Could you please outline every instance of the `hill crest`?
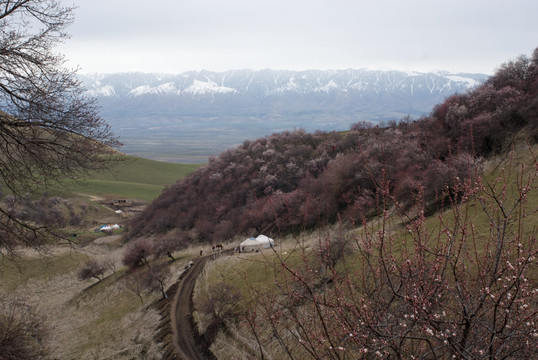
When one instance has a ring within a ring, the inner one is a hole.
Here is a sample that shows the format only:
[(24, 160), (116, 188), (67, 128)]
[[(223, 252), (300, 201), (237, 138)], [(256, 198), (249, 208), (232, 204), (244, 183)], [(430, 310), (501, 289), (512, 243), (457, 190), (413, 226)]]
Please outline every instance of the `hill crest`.
[[(480, 172), (480, 159), (505, 150), (508, 143), (524, 128), (531, 142), (538, 141), (538, 128), (536, 102), (538, 91), (538, 51), (532, 59), (522, 58), (503, 67), (482, 85), (466, 93), (453, 95), (434, 107), (430, 114), (417, 120), (406, 118), (382, 127), (366, 122), (355, 123), (349, 132), (321, 132), (309, 133), (303, 129), (278, 133), (251, 141), (244, 141), (241, 145), (226, 151), (183, 180), (167, 188), (132, 225), (130, 237), (152, 234), (163, 235), (169, 232), (178, 232), (177, 236), (187, 236), (193, 242), (220, 242), (233, 236), (277, 232), (296, 232), (342, 218), (354, 224), (379, 212), (380, 190), (387, 191), (404, 207), (420, 195), (434, 209), (439, 202), (447, 201), (456, 192), (457, 182), (470, 180)], [(381, 184), (385, 184), (388, 189), (381, 189)]]

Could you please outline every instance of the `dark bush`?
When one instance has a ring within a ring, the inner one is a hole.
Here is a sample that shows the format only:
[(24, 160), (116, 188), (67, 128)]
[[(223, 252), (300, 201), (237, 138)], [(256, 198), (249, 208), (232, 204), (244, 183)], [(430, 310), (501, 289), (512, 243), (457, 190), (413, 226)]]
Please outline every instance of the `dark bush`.
[(106, 265), (94, 259), (91, 259), (85, 263), (78, 273), (78, 278), (81, 280), (87, 280), (91, 278), (95, 278), (99, 281), (101, 281), (103, 277), (106, 270)]
[(146, 239), (139, 239), (130, 243), (126, 249), (124, 253), (123, 260), (123, 264), (127, 266), (131, 270), (141, 266), (147, 263), (148, 259), (153, 253), (153, 244), (150, 240)]
[(18, 298), (8, 298), (0, 293), (0, 359), (16, 359), (25, 360), (44, 359), (48, 354), (49, 349), (48, 344), (49, 329), (44, 318), (38, 315), (33, 307), (28, 304), (25, 300)]

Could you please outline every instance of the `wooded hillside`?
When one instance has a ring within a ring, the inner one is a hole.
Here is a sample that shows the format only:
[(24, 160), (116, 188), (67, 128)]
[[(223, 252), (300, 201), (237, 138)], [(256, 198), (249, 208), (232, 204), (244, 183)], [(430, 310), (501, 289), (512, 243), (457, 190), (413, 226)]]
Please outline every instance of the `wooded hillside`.
[(423, 193), (431, 211), (452, 195), (450, 179), (458, 178), (462, 181), (474, 175), (484, 157), (507, 149), (523, 128), (528, 141), (535, 143), (538, 139), (538, 48), (531, 58), (524, 56), (502, 65), (493, 77), (469, 93), (453, 95), (435, 107), (429, 115), (416, 120), (405, 118), (380, 127), (361, 122), (352, 125), (350, 132), (336, 133), (308, 133), (302, 130), (289, 131), (249, 141), (210, 160), (208, 164), (181, 181), (169, 187), (131, 224), (127, 239), (151, 235), (167, 235), (181, 238), (185, 242), (220, 242), (237, 235), (298, 231), (338, 219), (356, 223), (379, 212), (380, 183), (388, 183), (392, 199), (404, 206), (412, 203), (415, 196)]

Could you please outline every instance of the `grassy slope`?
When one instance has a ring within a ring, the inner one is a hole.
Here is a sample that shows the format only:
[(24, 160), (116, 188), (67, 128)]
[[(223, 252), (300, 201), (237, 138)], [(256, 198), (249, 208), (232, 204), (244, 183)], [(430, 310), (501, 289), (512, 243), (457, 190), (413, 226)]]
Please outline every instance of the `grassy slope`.
[[(211, 263), (199, 284), (195, 296), (195, 303), (199, 297), (207, 296), (207, 291), (212, 284), (222, 281), (234, 284), (240, 289), (244, 296), (243, 301), (245, 305), (252, 301), (249, 297), (253, 289), (266, 291), (274, 286), (275, 279), (283, 276), (287, 276), (280, 266), (277, 255), (268, 251), (262, 253), (238, 255), (219, 259), (219, 261)], [(522, 184), (536, 169), (535, 161), (538, 154), (538, 144), (530, 148), (523, 146), (510, 155), (490, 159), (486, 162), (483, 177), (485, 182), (491, 185), (498, 194), (503, 192), (503, 183), (507, 184), (505, 191), (506, 197), (504, 201), (506, 205), (515, 203), (518, 184)], [(276, 239), (278, 255), (291, 267), (301, 266), (303, 257), (309, 258), (309, 253), (316, 248), (319, 239), (323, 237), (324, 229), (309, 235), (302, 234), (299, 238)], [(474, 224), (477, 233), (479, 246), (483, 243), (483, 239), (489, 239), (490, 223), (476, 198), (459, 207), (467, 212), (468, 220)], [(528, 195), (526, 205), (522, 211), (524, 215), (524, 232), (534, 232), (538, 223), (538, 212), (535, 207), (538, 202), (538, 194), (537, 183)], [(438, 232), (440, 216), (448, 227), (453, 223), (454, 209), (449, 209), (440, 213), (434, 214), (426, 219), (426, 228), (434, 237)], [(347, 255), (345, 268), (349, 271), (359, 271), (360, 264), (353, 260), (353, 255)], [(407, 237), (407, 233), (401, 226), (401, 219), (390, 219), (395, 229), (401, 229), (400, 238)], [(536, 282), (538, 269), (534, 268), (529, 273), (531, 281)], [(378, 220), (374, 219), (370, 224), (374, 229)], [(300, 243), (305, 251), (301, 251), (296, 245)], [(203, 321), (200, 314), (196, 314), (196, 318)], [(221, 341), (228, 342), (234, 342), (229, 338)]]
[[(144, 353), (149, 358), (158, 358), (158, 347), (152, 339), (160, 318), (156, 310), (149, 306), (159, 295), (143, 293), (143, 302), (131, 291), (126, 288), (126, 278), (121, 262), (123, 251), (121, 242), (97, 242), (103, 236), (98, 236), (90, 228), (86, 231), (78, 229), (81, 246), (52, 248), (49, 256), (23, 252), (15, 263), (0, 257), (0, 295), (5, 294), (22, 297), (55, 324), (51, 346), (54, 354), (67, 359), (88, 359), (101, 358), (130, 359)], [(104, 197), (128, 198), (146, 201), (155, 199), (166, 185), (174, 183), (201, 165), (173, 164), (133, 157), (129, 157), (109, 171), (91, 174), (86, 180), (68, 184), (68, 192), (59, 189), (57, 196), (70, 198), (76, 193)], [(77, 277), (78, 269), (90, 258), (105, 258), (115, 263), (116, 272), (112, 274), (107, 269), (107, 278), (96, 284), (95, 280), (79, 281)], [(98, 222), (110, 216), (110, 210), (96, 203), (90, 206), (90, 211), (84, 215), (88, 222)], [(84, 197), (71, 199), (76, 211), (82, 202), (87, 203), (88, 199)], [(171, 269), (176, 273), (183, 263)]]
[(72, 192), (98, 196), (108, 196), (123, 197), (148, 201), (155, 199), (161, 192), (164, 187), (177, 181), (184, 177), (191, 172), (197, 169), (201, 165), (193, 164), (175, 164), (156, 161), (134, 157), (130, 157), (113, 168), (104, 172), (91, 174), (89, 178), (81, 181), (78, 181), (70, 185)]
[[(503, 200), (507, 208), (511, 208), (516, 202), (518, 184), (524, 184), (528, 178), (535, 170), (535, 158), (538, 154), (538, 144), (530, 148), (520, 148), (510, 155), (489, 159), (486, 164), (483, 177), (484, 182), (492, 186), (497, 194), (503, 193), (503, 186), (505, 180), (507, 185), (504, 191), (506, 196)], [(216, 268), (217, 274), (223, 273), (240, 282), (238, 274), (247, 274), (246, 278), (255, 283), (260, 283), (263, 287), (264, 278), (272, 271), (255, 274), (250, 274), (260, 263), (273, 265), (276, 257), (269, 253), (252, 255), (245, 255), (250, 259), (241, 266), (234, 261), (234, 271), (225, 271)], [(472, 223), (480, 237), (488, 238), (490, 227), (490, 221), (476, 200), (473, 199), (459, 208), (467, 211), (468, 221)], [(528, 193), (525, 206), (522, 210), (524, 214), (524, 222), (527, 231), (533, 231), (538, 223), (538, 211), (535, 206), (538, 202), (538, 184), (534, 184), (534, 189)], [(431, 234), (436, 234), (440, 225), (438, 218), (442, 217), (444, 224), (449, 227), (453, 224), (454, 209), (448, 209), (440, 213), (433, 214), (426, 219), (426, 227)], [(296, 257), (301, 255), (295, 240), (284, 240), (287, 256), (279, 255), (285, 258), (287, 264), (293, 264), (297, 263)], [(321, 230), (310, 235), (310, 244), (301, 244), (307, 249), (313, 249), (325, 231)], [(391, 224), (399, 229), (402, 219), (391, 219)], [(374, 219), (369, 223), (375, 229), (379, 220)], [(213, 279), (223, 278), (223, 275), (214, 276), (207, 274)], [(403, 227), (400, 236), (406, 236), (407, 232)], [(300, 239), (305, 239), (306, 235), (301, 235)], [(269, 280), (273, 281), (271, 275)], [(359, 227), (358, 232), (362, 231)], [(224, 263), (222, 266), (227, 267)]]
[[(111, 248), (103, 245), (84, 253), (69, 252), (54, 258), (29, 258), (21, 260), (19, 267), (5, 261), (0, 262), (0, 291), (22, 295), (36, 301), (42, 311), (49, 314), (56, 324), (54, 349), (56, 354), (63, 355), (67, 358), (108, 358), (127, 359), (138, 355), (159, 352), (151, 339), (159, 316), (147, 306), (157, 298), (157, 294), (145, 294), (143, 304), (133, 293), (126, 289), (124, 274), (120, 261), (122, 250), (118, 244), (110, 244)], [(109, 195), (152, 199), (164, 186), (177, 180), (198, 166), (170, 164), (136, 158), (132, 158), (109, 172), (95, 175), (76, 191), (94, 195)], [(280, 270), (275, 254), (265, 252), (256, 254), (238, 255), (231, 257), (222, 257), (219, 261), (210, 263), (204, 278), (207, 282), (199, 285), (206, 289), (212, 283), (223, 280), (238, 284), (245, 296), (249, 286), (264, 288), (272, 286), (275, 274)], [(76, 271), (89, 256), (111, 256), (111, 251), (115, 252), (117, 272), (108, 276), (103, 282), (96, 284), (94, 280), (81, 282), (76, 279)], [(290, 265), (300, 265), (304, 254), (296, 245), (297, 238), (277, 239), (279, 253)], [(300, 242), (307, 252), (315, 248), (319, 236), (318, 232), (300, 235)], [(497, 166), (499, 161), (490, 160), (486, 177), (491, 183), (498, 177), (503, 166)], [(514, 164), (527, 163), (529, 171), (533, 170), (532, 157), (524, 150), (516, 153)], [(471, 214), (477, 226), (487, 228), (487, 220)], [(528, 205), (538, 204), (538, 191), (533, 191), (530, 195)], [(530, 225), (538, 223), (538, 214), (535, 210), (529, 216)], [(182, 267), (187, 258), (177, 254), (182, 260), (175, 265), (174, 274)], [(431, 219), (433, 228), (437, 218), (435, 214)], [(515, 177), (511, 177), (510, 184), (515, 185)], [(534, 146), (533, 152), (538, 155), (538, 147)], [(49, 298), (50, 291), (50, 299), (46, 302), (37, 299)], [(198, 288), (199, 295), (205, 291)]]
[[(0, 294), (5, 293), (21, 298), (33, 306), (41, 316), (45, 316), (47, 324), (51, 325), (51, 337), (50, 347), (54, 358), (71, 359), (132, 359), (141, 354), (148, 354), (148, 358), (158, 358), (158, 346), (153, 340), (153, 335), (160, 319), (157, 311), (149, 306), (159, 295), (144, 293), (143, 302), (125, 286), (125, 272), (122, 268), (113, 275), (107, 270), (107, 277), (97, 284), (95, 280), (79, 281), (77, 277), (77, 270), (88, 258), (96, 256), (105, 256), (107, 249), (94, 247), (91, 251), (80, 251), (63, 253), (52, 256), (41, 256), (18, 259), (17, 264), (0, 260)], [(120, 267), (119, 258), (115, 254), (116, 266)]]

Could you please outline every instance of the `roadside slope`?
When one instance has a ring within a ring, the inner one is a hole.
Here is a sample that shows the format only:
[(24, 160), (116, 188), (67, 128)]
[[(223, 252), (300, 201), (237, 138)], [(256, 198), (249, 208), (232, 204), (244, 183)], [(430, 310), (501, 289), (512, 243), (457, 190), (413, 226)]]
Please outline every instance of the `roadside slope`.
[(174, 344), (176, 352), (180, 359), (187, 360), (194, 360), (215, 359), (209, 350), (209, 346), (204, 346), (204, 340), (197, 334), (192, 316), (193, 310), (193, 302), (192, 297), (195, 284), (198, 277), (201, 273), (209, 256), (198, 258), (180, 281), (173, 301), (171, 305), (171, 309), (170, 318), (173, 335)]

